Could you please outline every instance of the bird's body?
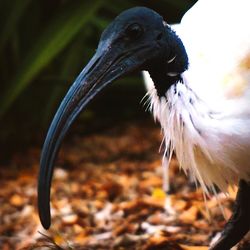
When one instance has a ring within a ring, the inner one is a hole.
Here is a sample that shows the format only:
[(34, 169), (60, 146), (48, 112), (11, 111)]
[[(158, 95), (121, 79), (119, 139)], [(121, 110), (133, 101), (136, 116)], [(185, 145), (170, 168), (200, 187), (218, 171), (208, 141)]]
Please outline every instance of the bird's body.
[(165, 96), (159, 97), (148, 72), (143, 73), (151, 100), (152, 112), (163, 128), (165, 142), (168, 149), (167, 158), (171, 157), (174, 150), (181, 167), (195, 177), (206, 192), (208, 187), (212, 189), (215, 183), (221, 190), (226, 191), (229, 184), (237, 184), (239, 179), (250, 180), (250, 30), (248, 26), (250, 22), (250, 16), (247, 12), (250, 6), (250, 2), (246, 0), (200, 0), (186, 13), (180, 24), (173, 27), (185, 46), (189, 60), (189, 69), (181, 74), (183, 80), (170, 87)]
[(102, 34), (96, 53), (76, 79), (63, 100), (54, 117), (47, 134), (41, 156), (38, 190), (38, 201), (39, 215), (44, 228), (49, 228), (51, 223), (50, 208), (50, 188), (55, 160), (61, 143), (66, 133), (77, 116), (93, 97), (103, 88), (116, 79), (133, 71), (146, 71), (145, 76), (148, 85), (152, 111), (155, 118), (160, 121), (163, 130), (166, 147), (166, 156), (169, 161), (174, 151), (181, 167), (195, 177), (201, 184), (206, 193), (210, 187), (213, 191), (215, 184), (225, 192), (229, 184), (235, 184), (239, 181), (239, 188), (237, 196), (235, 209), (231, 218), (225, 228), (219, 241), (210, 249), (217, 250), (227, 250), (238, 242), (250, 229), (250, 126), (250, 30), (248, 26), (250, 22), (249, 8), (250, 4), (249, 0), (199, 0), (195, 5), (184, 17), (180, 25), (175, 26), (177, 35), (159, 14), (150, 9), (143, 7), (136, 7), (123, 12), (108, 26)]

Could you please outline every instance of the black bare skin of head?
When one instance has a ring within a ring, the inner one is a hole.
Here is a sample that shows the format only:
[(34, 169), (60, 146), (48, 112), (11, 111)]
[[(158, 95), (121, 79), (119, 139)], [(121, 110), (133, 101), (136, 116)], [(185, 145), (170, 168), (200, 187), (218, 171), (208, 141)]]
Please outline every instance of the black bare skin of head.
[[(93, 57), (76, 79), (66, 95), (56, 113), (48, 131), (43, 147), (41, 156), (39, 177), (38, 184), (38, 206), (40, 219), (42, 224), (45, 229), (49, 228), (51, 223), (50, 206), (50, 189), (54, 165), (55, 160), (61, 144), (64, 137), (71, 125), (81, 111), (95, 95), (107, 85), (116, 79), (131, 72), (144, 70), (148, 70), (154, 82), (159, 96), (163, 96), (172, 84), (180, 80), (180, 73), (176, 76), (168, 76), (167, 72), (175, 72), (182, 73), (188, 68), (188, 59), (182, 42), (171, 28), (163, 22), (163, 18), (158, 14), (152, 10), (144, 7), (136, 7), (121, 13), (105, 30), (101, 36), (97, 51)], [(175, 56), (175, 60), (168, 64), (168, 61)]]

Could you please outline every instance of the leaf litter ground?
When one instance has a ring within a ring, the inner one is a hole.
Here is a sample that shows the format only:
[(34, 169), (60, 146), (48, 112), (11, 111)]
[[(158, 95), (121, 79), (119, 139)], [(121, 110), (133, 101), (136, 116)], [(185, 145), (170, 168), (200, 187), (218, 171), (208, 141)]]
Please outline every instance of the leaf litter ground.
[[(0, 167), (0, 215), (0, 249), (7, 250), (48, 249), (79, 250), (104, 249), (180, 250), (206, 250), (211, 241), (215, 239), (225, 223), (221, 210), (215, 197), (210, 197), (205, 205), (201, 189), (194, 187), (193, 183), (181, 172), (175, 159), (172, 160), (170, 170), (171, 193), (166, 195), (162, 189), (162, 178), (161, 155), (158, 150), (161, 140), (161, 135), (158, 128), (151, 124), (139, 122), (132, 125), (127, 124), (86, 136), (77, 135), (63, 146), (59, 155), (54, 173), (51, 192), (51, 200), (52, 226), (47, 232), (41, 227), (37, 213), (36, 198), (36, 190), (40, 148), (32, 148), (25, 154), (14, 155), (10, 165)], [(218, 198), (223, 207), (225, 217), (230, 218), (236, 190), (229, 190), (229, 197), (219, 193)], [(250, 249), (247, 243), (242, 243), (237, 249)]]

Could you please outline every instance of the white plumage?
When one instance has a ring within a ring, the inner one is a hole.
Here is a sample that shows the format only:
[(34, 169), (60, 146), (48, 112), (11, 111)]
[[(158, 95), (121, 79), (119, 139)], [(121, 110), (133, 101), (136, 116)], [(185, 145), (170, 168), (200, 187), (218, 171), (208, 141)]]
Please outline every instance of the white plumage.
[(159, 98), (148, 72), (143, 72), (151, 102), (151, 108), (154, 116), (160, 123), (163, 129), (166, 148), (170, 150), (165, 152), (168, 163), (174, 150), (181, 167), (195, 177), (199, 181), (205, 192), (213, 188), (215, 184), (226, 193), (228, 185), (236, 184), (241, 179), (250, 181), (250, 29), (249, 0), (199, 0), (184, 16), (180, 24), (172, 26), (185, 45), (189, 60), (189, 69), (182, 74), (183, 80), (170, 88), (164, 97)]

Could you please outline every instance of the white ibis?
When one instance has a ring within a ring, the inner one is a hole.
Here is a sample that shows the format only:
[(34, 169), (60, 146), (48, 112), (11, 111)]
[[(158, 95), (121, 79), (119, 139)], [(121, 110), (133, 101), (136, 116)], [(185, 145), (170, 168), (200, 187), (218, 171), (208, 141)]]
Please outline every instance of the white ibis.
[(50, 213), (50, 189), (54, 162), (61, 143), (70, 126), (80, 112), (99, 91), (117, 78), (134, 71), (147, 71), (146, 78), (150, 84), (149, 90), (152, 112), (163, 128), (168, 160), (174, 151), (181, 167), (188, 172), (198, 180), (205, 192), (213, 190), (215, 186), (226, 192), (228, 185), (240, 184), (234, 212), (225, 227), (219, 240), (211, 249), (216, 250), (226, 250), (236, 244), (248, 232), (250, 224), (250, 119), (250, 29), (249, 0), (199, 0), (192, 9), (187, 12), (178, 27), (178, 34), (168, 25), (164, 22), (161, 16), (152, 10), (144, 7), (136, 7), (123, 12), (106, 28), (101, 37), (96, 53), (72, 85), (62, 102), (51, 124), (42, 150), (38, 189), (38, 203), (39, 213), (42, 224), (46, 229), (50, 227), (51, 220)]

